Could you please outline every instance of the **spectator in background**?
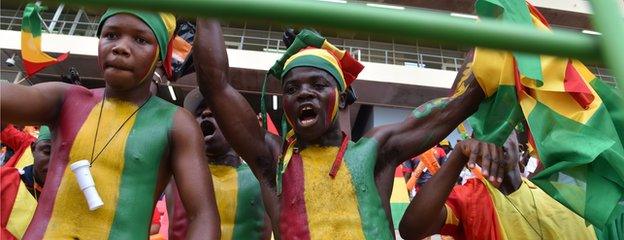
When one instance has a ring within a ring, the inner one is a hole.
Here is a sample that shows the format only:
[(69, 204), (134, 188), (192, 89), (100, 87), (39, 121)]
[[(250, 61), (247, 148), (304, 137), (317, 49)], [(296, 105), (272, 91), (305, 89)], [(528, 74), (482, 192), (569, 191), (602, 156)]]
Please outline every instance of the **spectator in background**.
[(420, 159), (416, 156), (402, 163), (402, 171), (406, 182), (408, 182), (411, 177), (413, 172), (414, 172), (420, 161)]
[[(184, 101), (184, 108), (193, 113), (203, 133), (204, 152), (207, 157), (214, 186), (214, 190), (221, 222), (221, 239), (271, 239), (271, 223), (266, 213), (262, 200), (259, 183), (248, 166), (229, 144), (223, 135), (219, 126), (216, 122), (214, 114), (208, 106), (198, 88), (188, 93)], [(174, 205), (171, 224), (170, 239), (185, 239), (186, 226), (177, 223), (177, 221), (186, 222), (184, 214), (179, 214), (185, 209), (174, 206), (180, 204), (175, 196), (168, 197)]]
[[(51, 135), (48, 126), (42, 126), (39, 131), (39, 138), (33, 142), (30, 148), (33, 152), (22, 152), (28, 153), (30, 158), (28, 161), (33, 162), (34, 155), (34, 163), (22, 169), (13, 166), (5, 165), (0, 168), (0, 182), (1, 188), (0, 197), (0, 210), (1, 224), (0, 234), (4, 237), (1, 239), (21, 239), (33, 216), (47, 173), (47, 167), (50, 155)], [(30, 141), (29, 137), (21, 134), (30, 134), (15, 130), (13, 136), (9, 138), (13, 144), (20, 145), (15, 142), (26, 141)], [(18, 159), (20, 165), (26, 162), (26, 160)], [(5, 136), (5, 130), (2, 135)], [(11, 165), (16, 165), (12, 162)]]
[(47, 174), (49, 159), (50, 161), (52, 136), (48, 126), (41, 126), (37, 140), (31, 144), (31, 150), (34, 162), (31, 165), (24, 167), (21, 177), (22, 181), (25, 183), (27, 188), (36, 199), (39, 195), (44, 185)]
[[(518, 147), (514, 135), (505, 146), (507, 150), (505, 155), (501, 147), (469, 139), (456, 146), (457, 150), (450, 156), (449, 160), (422, 190), (410, 204), (400, 223), (400, 235), (406, 239), (418, 239), (438, 233), (452, 236), (456, 239), (595, 239), (596, 235), (592, 226), (587, 227), (584, 220), (549, 196), (530, 181), (520, 176)], [(479, 177), (468, 181), (465, 185), (455, 186), (455, 180), (465, 165), (472, 165), (476, 163), (485, 168), (484, 172), (504, 171), (501, 179)]]
[(452, 149), (448, 144), (448, 140), (444, 140), (434, 147), (415, 158), (412, 159), (413, 163), (412, 164), (417, 166), (413, 170), (409, 175), (409, 179), (407, 183), (408, 193), (409, 191), (412, 198), (424, 184), (435, 174), (446, 159), (447, 153), (445, 149)]

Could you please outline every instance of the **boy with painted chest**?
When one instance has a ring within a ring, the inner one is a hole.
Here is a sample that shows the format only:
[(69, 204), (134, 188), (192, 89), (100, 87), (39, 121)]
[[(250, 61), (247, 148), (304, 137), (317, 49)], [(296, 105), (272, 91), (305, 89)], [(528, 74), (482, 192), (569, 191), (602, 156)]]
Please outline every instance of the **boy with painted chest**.
[[(205, 238), (216, 239), (219, 235), (219, 220), (212, 191), (212, 183), (203, 151), (202, 136), (192, 114), (149, 93), (150, 80), (157, 66), (162, 65), (170, 74), (170, 61), (168, 44), (175, 28), (175, 18), (170, 14), (120, 9), (109, 9), (102, 17), (98, 30), (100, 38), (98, 49), (98, 60), (106, 84), (105, 88), (93, 90), (57, 82), (40, 84), (30, 87), (8, 84), (1, 86), (2, 121), (19, 124), (37, 125), (48, 124), (54, 133), (51, 158), (45, 188), (41, 196), (38, 207), (24, 239), (146, 239), (155, 202), (173, 174), (175, 178), (190, 219), (189, 238), (194, 239)], [(89, 210), (75, 177), (69, 167), (72, 163), (84, 159), (88, 160), (96, 188), (105, 204), (94, 212)]]

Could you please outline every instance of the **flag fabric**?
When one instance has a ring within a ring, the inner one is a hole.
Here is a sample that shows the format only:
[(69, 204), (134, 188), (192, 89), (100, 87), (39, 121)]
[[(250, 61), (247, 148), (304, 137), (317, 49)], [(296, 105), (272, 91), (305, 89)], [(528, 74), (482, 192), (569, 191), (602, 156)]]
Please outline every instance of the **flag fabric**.
[(38, 13), (44, 8), (33, 3), (29, 3), (25, 8), (23, 16), (21, 32), (21, 53), (23, 64), (23, 66), (27, 76), (31, 76), (49, 66), (66, 60), (70, 53), (64, 53), (56, 58), (50, 56), (42, 51), (41, 46), (41, 19)]
[[(526, 120), (530, 144), (536, 149), (544, 168), (532, 181), (552, 197), (602, 230), (622, 227), (613, 225), (622, 213), (623, 207), (620, 203), (624, 193), (624, 119), (624, 97), (595, 76), (579, 60), (543, 55), (537, 55), (524, 58), (518, 57), (516, 53), (480, 48), (476, 48), (471, 70), (487, 97), (470, 120), (476, 138), (501, 145), (517, 124)], [(537, 10), (529, 4), (513, 4), (503, 0), (479, 0), (476, 4), (477, 12), (483, 17), (496, 17), (504, 20), (526, 21), (525, 17), (506, 16), (515, 14), (530, 15), (530, 23), (536, 28), (543, 31), (549, 31), (549, 25)], [(539, 73), (532, 72), (537, 65)]]
[(553, 199), (529, 180), (523, 179), (521, 184), (517, 190), (511, 194), (505, 195), (489, 182), (481, 177), (469, 179), (465, 184), (454, 186), (445, 204), (446, 214), (445, 222), (440, 231), (441, 234), (451, 236), (455, 239), (480, 239), (503, 240), (526, 239), (596, 239), (595, 229), (591, 226), (586, 226), (583, 219)]
[(12, 167), (2, 166), (0, 169), (0, 195), (2, 196), (0, 199), (0, 212), (1, 226), (0, 233), (1, 239), (21, 239), (32, 218), (37, 204), (35, 197), (28, 191), (26, 186), (20, 177), (19, 169)]
[(394, 177), (393, 188), (391, 195), (390, 202), (390, 206), (391, 212), (394, 228), (398, 230), (399, 224), (410, 202), (410, 199), (408, 194), (407, 187), (404, 177), (401, 165), (395, 169), (395, 173)]
[(0, 141), (8, 147), (14, 150), (14, 154), (4, 163), (3, 167), (13, 167), (21, 169), (29, 165), (33, 164), (34, 159), (32, 153), (31, 144), (37, 140), (35, 137), (23, 131), (16, 129), (12, 124), (8, 124), (0, 133)]

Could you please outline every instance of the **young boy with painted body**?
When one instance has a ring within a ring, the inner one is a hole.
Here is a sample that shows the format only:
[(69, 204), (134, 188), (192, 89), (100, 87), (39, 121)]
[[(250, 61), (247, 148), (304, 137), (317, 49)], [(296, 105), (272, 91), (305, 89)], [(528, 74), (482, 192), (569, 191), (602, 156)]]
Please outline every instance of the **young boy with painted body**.
[[(395, 169), (402, 161), (434, 146), (467, 117), (473, 113), (485, 95), (473, 78), (463, 81), (464, 86), (452, 97), (433, 100), (416, 109), (404, 122), (375, 128), (356, 143), (352, 142), (341, 132), (338, 117), (340, 108), (345, 108), (345, 90), (364, 67), (346, 53), (337, 49), (319, 36), (309, 31), (300, 33), (285, 54), (270, 71), (283, 82), (283, 104), (286, 118), (294, 131), (280, 152), (280, 142), (258, 125), (255, 114), (243, 96), (228, 83), (228, 62), (219, 23), (199, 20), (194, 53), (199, 86), (229, 143), (249, 164), (251, 169), (260, 182), (265, 204), (277, 232), (284, 239), (394, 239), (389, 202)], [(493, 163), (490, 172), (495, 178), (499, 167)]]
[[(24, 239), (147, 239), (154, 203), (173, 174), (176, 179), (190, 219), (189, 239), (219, 238), (219, 223), (210, 176), (203, 152), (202, 137), (192, 114), (187, 111), (150, 94), (149, 87), (154, 69), (161, 63), (166, 70), (170, 69), (167, 46), (175, 28), (175, 18), (169, 14), (117, 9), (109, 9), (103, 16), (98, 30), (100, 37), (98, 49), (98, 59), (106, 84), (106, 88), (92, 90), (62, 83), (44, 83), (29, 87), (7, 84), (1, 86), (1, 100), (3, 121), (19, 124), (49, 125), (54, 133), (51, 158), (46, 184), (33, 219), (25, 235)], [(90, 211), (73, 173), (69, 167), (72, 163), (84, 159), (88, 160), (96, 188), (105, 204), (101, 208)]]

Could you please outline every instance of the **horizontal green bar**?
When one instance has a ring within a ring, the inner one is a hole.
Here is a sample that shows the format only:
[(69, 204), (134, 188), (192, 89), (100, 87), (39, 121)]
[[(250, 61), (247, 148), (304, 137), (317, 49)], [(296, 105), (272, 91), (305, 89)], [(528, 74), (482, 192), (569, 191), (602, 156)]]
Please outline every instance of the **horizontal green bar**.
[(177, 15), (210, 17), (230, 19), (265, 20), (290, 24), (297, 24), (358, 31), (412, 39), (421, 39), (468, 46), (479, 46), (492, 48), (570, 57), (592, 61), (600, 60), (602, 51), (600, 50), (598, 38), (584, 34), (567, 31), (545, 32), (526, 26), (522, 26), (485, 19), (478, 23), (472, 20), (453, 17), (447, 14), (411, 9), (400, 10), (379, 8), (353, 3), (343, 4), (308, 0), (143, 0), (66, 0), (62, 2), (71, 4), (108, 7), (113, 6), (173, 12)]

